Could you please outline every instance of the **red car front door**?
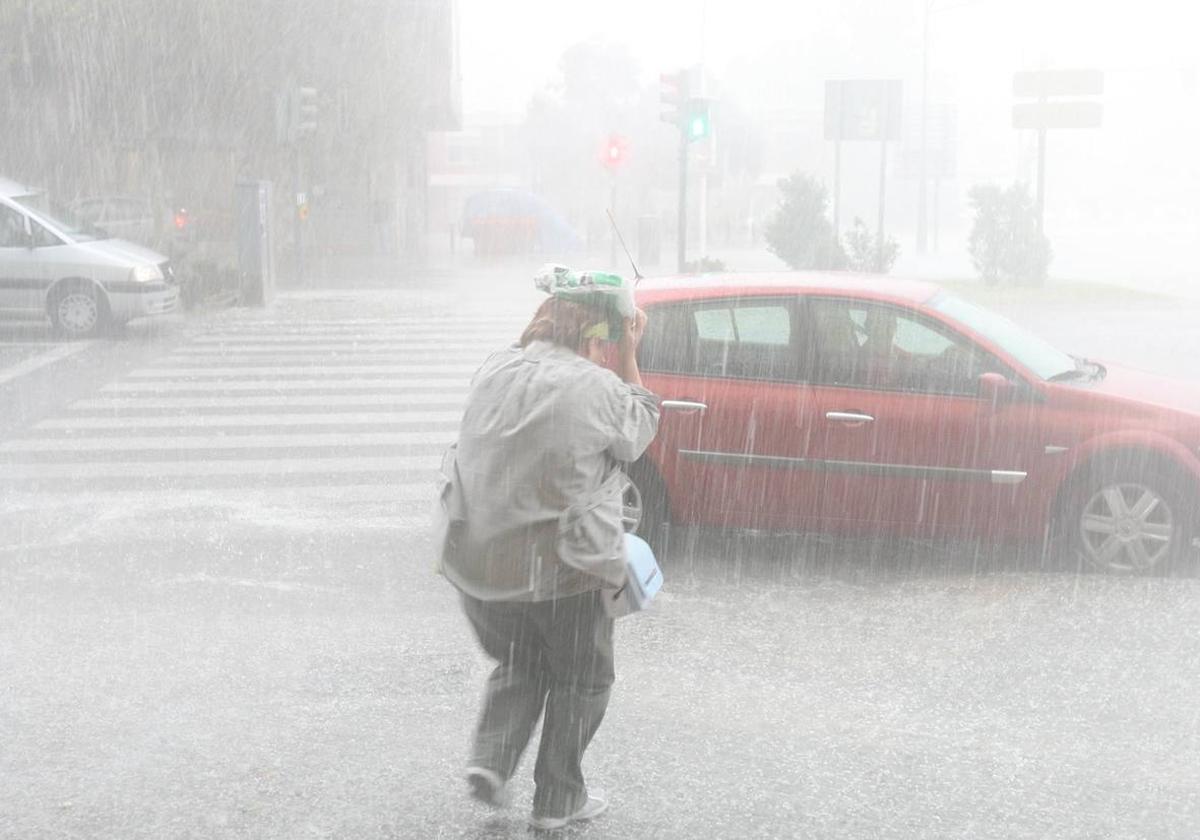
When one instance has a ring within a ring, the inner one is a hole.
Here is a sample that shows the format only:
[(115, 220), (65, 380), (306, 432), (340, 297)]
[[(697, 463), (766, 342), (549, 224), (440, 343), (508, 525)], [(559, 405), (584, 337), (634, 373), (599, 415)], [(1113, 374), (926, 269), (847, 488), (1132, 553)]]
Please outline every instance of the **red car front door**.
[(810, 467), (821, 474), (821, 526), (843, 532), (887, 532), (923, 535), (994, 532), (1016, 509), (1038, 447), (1036, 405), (1001, 413), (978, 396), (978, 375), (1003, 366), (967, 339), (915, 311), (869, 301), (815, 296), (807, 305), (817, 344), (813, 373), (813, 405), (817, 427), (809, 446)]

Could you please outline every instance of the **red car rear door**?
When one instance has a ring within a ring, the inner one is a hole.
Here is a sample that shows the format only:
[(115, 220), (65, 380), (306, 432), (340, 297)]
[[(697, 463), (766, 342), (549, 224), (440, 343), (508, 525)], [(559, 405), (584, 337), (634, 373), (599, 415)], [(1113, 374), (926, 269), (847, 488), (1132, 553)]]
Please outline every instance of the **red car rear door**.
[(814, 474), (803, 468), (811, 425), (811, 394), (803, 380), (804, 350), (794, 295), (710, 299), (653, 308), (641, 356), (646, 384), (663, 399), (663, 416), (658, 436), (649, 453), (666, 481), (673, 516), (680, 521), (729, 526), (764, 527), (793, 527), (816, 523), (819, 511)]

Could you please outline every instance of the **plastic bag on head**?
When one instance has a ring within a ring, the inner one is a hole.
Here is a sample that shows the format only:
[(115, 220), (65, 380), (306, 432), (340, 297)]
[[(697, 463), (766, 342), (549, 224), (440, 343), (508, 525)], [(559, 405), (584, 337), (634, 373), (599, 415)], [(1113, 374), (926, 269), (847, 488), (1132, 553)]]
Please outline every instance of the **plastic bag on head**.
[(619, 275), (607, 272), (591, 271), (577, 272), (560, 264), (545, 264), (535, 276), (534, 283), (537, 288), (553, 296), (604, 310), (608, 313), (610, 339), (618, 340), (623, 330), (623, 319), (635, 317), (636, 310), (632, 285)]

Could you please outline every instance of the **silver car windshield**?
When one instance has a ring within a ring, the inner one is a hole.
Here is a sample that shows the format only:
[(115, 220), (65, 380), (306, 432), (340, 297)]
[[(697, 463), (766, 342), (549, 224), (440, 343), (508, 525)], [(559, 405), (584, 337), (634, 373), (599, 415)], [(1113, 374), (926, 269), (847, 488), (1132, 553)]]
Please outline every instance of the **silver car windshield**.
[(959, 322), (992, 342), (1044, 381), (1073, 370), (1077, 367), (1075, 359), (1000, 315), (975, 305), (943, 291), (928, 304), (931, 308)]
[(82, 218), (69, 209), (50, 201), (45, 193), (35, 193), (26, 195), (13, 197), (13, 201), (42, 219), (77, 241), (92, 241), (109, 237), (105, 231)]

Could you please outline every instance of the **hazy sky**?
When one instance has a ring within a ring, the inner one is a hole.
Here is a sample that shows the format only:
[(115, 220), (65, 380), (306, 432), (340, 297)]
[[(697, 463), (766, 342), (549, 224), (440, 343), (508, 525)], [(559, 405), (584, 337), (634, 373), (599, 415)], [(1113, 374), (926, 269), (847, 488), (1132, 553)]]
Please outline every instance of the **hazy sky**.
[[(792, 44), (816, 66), (828, 67), (830, 76), (869, 75), (904, 77), (919, 73), (922, 0), (643, 0), (460, 0), (464, 107), (467, 113), (522, 111), (531, 93), (552, 78), (559, 55), (571, 43), (594, 37), (629, 44), (649, 82), (661, 71), (699, 60), (702, 50), (718, 76), (735, 58), (749, 59), (773, 45)], [(1192, 0), (932, 0), (930, 69), (933, 76), (952, 79), (1000, 73), (1037, 65), (1044, 58), (1053, 67), (1097, 66), (1116, 73), (1195, 68), (1196, 36), (1200, 19)]]

